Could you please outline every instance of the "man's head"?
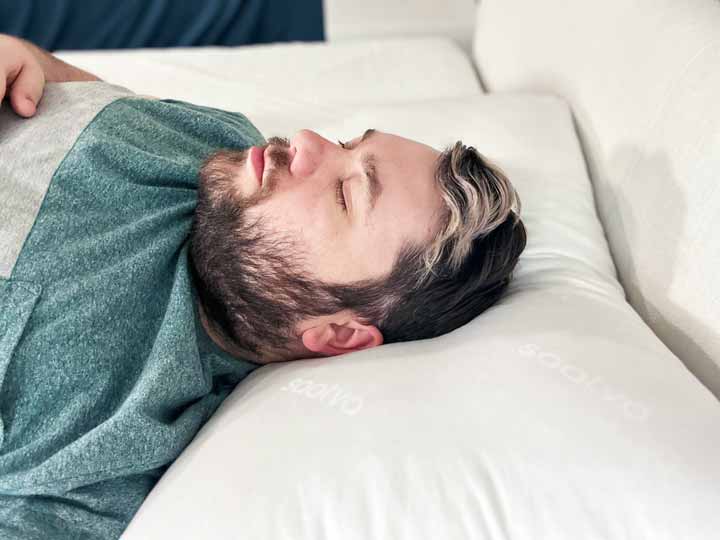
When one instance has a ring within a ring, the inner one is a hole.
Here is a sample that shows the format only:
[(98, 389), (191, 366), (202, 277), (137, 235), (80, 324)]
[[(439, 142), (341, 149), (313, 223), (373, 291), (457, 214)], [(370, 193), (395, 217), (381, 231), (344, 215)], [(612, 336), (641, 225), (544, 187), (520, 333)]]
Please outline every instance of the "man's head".
[(212, 337), (228, 351), (260, 363), (345, 353), (386, 343), (436, 337), (461, 326), (495, 303), (504, 290), (526, 241), (518, 195), (503, 173), (474, 150), (459, 143), (441, 153), (426, 145), (388, 133), (371, 130), (348, 143), (334, 144), (311, 131), (301, 130), (290, 140), (272, 137), (266, 146), (244, 150), (221, 150), (209, 156), (201, 168), (197, 207), (191, 234), (191, 268), (205, 325)]

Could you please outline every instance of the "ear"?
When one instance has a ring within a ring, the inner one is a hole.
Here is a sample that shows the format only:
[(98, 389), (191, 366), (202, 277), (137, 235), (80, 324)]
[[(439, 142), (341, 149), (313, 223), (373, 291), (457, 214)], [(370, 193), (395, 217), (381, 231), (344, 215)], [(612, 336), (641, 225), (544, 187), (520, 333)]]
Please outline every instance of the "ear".
[(338, 324), (327, 321), (307, 329), (302, 334), (302, 343), (309, 350), (325, 356), (332, 356), (382, 345), (383, 337), (380, 331), (373, 325), (367, 325), (352, 319), (342, 324)]

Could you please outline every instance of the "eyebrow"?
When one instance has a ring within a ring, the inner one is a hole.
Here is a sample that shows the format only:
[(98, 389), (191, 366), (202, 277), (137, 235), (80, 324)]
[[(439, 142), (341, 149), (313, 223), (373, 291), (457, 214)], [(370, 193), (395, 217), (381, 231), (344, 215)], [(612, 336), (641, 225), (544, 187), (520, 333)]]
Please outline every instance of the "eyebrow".
[[(377, 174), (377, 163), (376, 156), (371, 153), (366, 153), (362, 155), (361, 160), (363, 164), (366, 177), (368, 181), (363, 184), (365, 188), (366, 196), (369, 202), (366, 214), (366, 219), (373, 210), (382, 191), (382, 186)], [(367, 129), (364, 133), (358, 145), (368, 139), (376, 133), (375, 129)]]

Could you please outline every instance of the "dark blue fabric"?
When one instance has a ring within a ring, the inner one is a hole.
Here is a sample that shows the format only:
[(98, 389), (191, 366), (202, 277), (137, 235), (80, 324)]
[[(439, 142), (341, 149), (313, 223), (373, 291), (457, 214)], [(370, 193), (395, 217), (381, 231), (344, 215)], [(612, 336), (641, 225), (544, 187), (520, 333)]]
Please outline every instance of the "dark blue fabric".
[(48, 50), (124, 48), (215, 45), (237, 45), (286, 41), (319, 41), (324, 39), (322, 0), (122, 0), (0, 0), (0, 32), (24, 38)]

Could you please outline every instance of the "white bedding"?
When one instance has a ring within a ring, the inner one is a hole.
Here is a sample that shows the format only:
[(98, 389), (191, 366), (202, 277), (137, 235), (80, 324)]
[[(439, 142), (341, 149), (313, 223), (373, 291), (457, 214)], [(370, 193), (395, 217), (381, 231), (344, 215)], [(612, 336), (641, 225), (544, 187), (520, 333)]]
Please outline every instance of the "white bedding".
[(87, 52), (58, 52), (58, 57), (96, 75), (107, 82), (124, 86), (140, 94), (176, 99), (245, 113), (263, 133), (283, 135), (299, 129), (331, 122), (350, 114), (349, 104), (400, 103), (437, 98), (449, 98), (473, 95), (481, 91), (472, 63), (459, 47), (450, 40), (439, 38), (405, 38), (335, 43), (298, 43), (244, 47), (216, 47)]
[(475, 57), (487, 88), (497, 91), (540, 91), (564, 96), (573, 109), (595, 190), (598, 210), (629, 301), (658, 336), (720, 400), (720, 150), (720, 0), (671, 0), (571, 2), (564, 0), (484, 0), (478, 3)]
[(179, 99), (245, 112), (267, 136), (309, 126), (332, 138), (350, 137), (370, 126), (443, 147), (459, 137), (502, 165), (520, 192), (529, 241), (506, 297), (484, 314), (451, 334), (431, 340), (391, 345), (338, 357), (264, 366), (242, 382), (159, 482), (129, 526), (124, 538), (344, 539), (435, 540), (440, 538), (539, 539), (713, 539), (720, 528), (720, 404), (686, 369), (625, 301), (596, 212), (591, 186), (567, 105), (555, 97), (524, 94), (482, 95), (470, 63), (449, 41), (423, 40), (276, 46), (240, 50), (65, 54), (64, 58), (139, 93)]
[(500, 163), (520, 191), (529, 241), (506, 297), (466, 326), (441, 338), (387, 346), (338, 357), (265, 366), (243, 381), (156, 486), (129, 527), (126, 538), (228, 538), (289, 540), (348, 539), (427, 540), (462, 538), (552, 540), (603, 539), (712, 540), (720, 528), (720, 404), (649, 329), (624, 299), (593, 204), (592, 191), (567, 105), (554, 97), (521, 95), (494, 95), (393, 106), (370, 106), (323, 130), (327, 135), (353, 133), (367, 126), (398, 133), (441, 147), (460, 137)]
[(381, 36), (440, 35), (451, 38), (469, 53), (471, 48), (474, 25), (474, 17), (476, 0), (442, 0), (442, 9), (438, 9), (438, 0), (408, 0), (397, 2), (389, 2), (385, 0), (323, 0), (323, 9), (325, 33), (326, 39), (331, 42), (355, 39), (366, 39), (373, 36)]

